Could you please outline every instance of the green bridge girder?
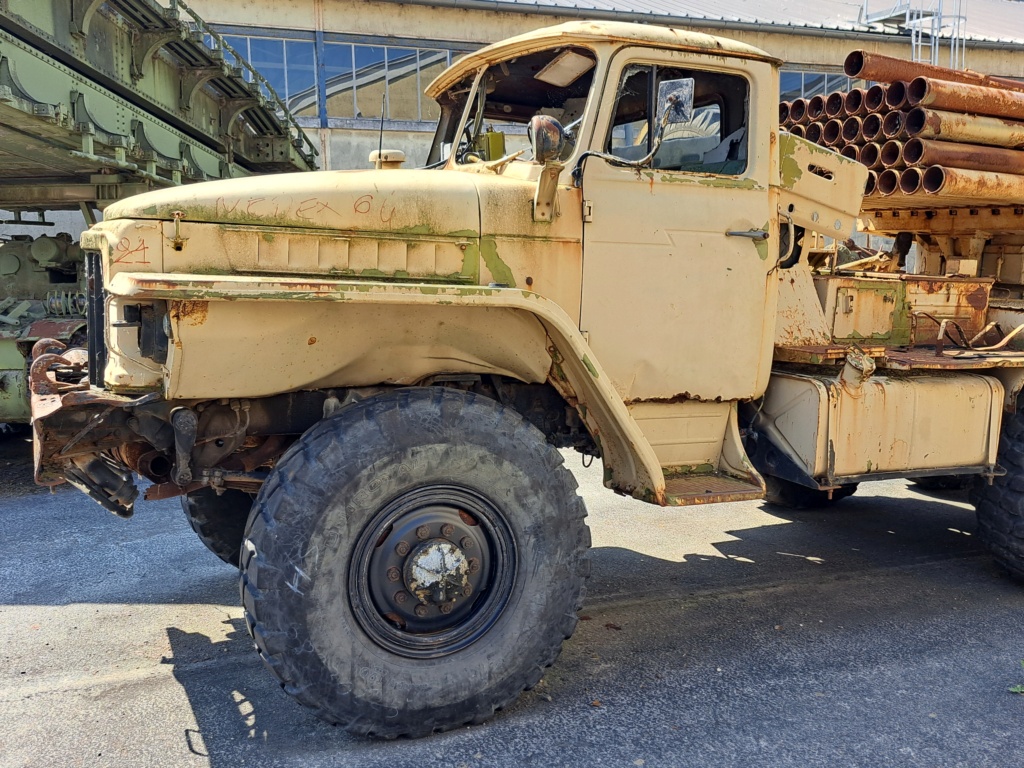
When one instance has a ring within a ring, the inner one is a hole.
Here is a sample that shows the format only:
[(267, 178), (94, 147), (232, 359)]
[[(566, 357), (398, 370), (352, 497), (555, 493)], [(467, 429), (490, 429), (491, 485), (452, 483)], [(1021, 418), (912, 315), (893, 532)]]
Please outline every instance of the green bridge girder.
[(0, 0), (0, 208), (16, 211), (74, 209), (83, 204), (102, 208), (109, 202), (159, 186), (260, 173), (313, 170), (317, 152), (268, 83), (180, 0), (166, 7), (151, 0)]
[[(87, 219), (113, 201), (158, 187), (253, 174), (314, 170), (317, 152), (267, 81), (236, 53), (181, 0), (163, 6), (152, 0), (0, 0), (0, 208), (14, 213), (14, 223), (46, 225), (46, 211), (81, 210)], [(0, 232), (0, 339), (0, 425), (29, 421), (27, 366), (35, 340), (53, 337), (74, 346), (83, 344), (86, 325), (82, 253), (74, 241), (78, 234), (10, 235)]]

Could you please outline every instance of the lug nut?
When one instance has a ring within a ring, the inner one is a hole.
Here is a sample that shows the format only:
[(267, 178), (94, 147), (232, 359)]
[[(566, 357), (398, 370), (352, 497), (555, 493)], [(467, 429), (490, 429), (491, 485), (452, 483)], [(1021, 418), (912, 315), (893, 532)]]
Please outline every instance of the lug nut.
[(405, 591), (400, 591), (395, 593), (394, 597), (394, 601), (399, 604), (403, 604), (407, 601), (409, 596)]
[(416, 530), (416, 536), (421, 540), (425, 540), (429, 537), (430, 533), (429, 528), (425, 525), (421, 525)]
[(480, 561), (476, 558), (470, 558), (468, 562), (469, 573), (475, 573), (479, 571), (480, 567)]
[(389, 581), (393, 582), (397, 582), (400, 578), (400, 573), (399, 569), (395, 567), (390, 567), (387, 572), (387, 577)]
[(453, 609), (452, 603), (443, 603), (440, 607), (440, 612), (446, 615), (451, 613)]
[(409, 544), (405, 541), (399, 541), (395, 548), (396, 553), (400, 556), (406, 556), (409, 552), (410, 548)]
[(473, 588), (471, 584), (468, 583), (463, 587), (462, 592), (463, 596), (468, 597), (473, 593)]
[(415, 607), (414, 612), (416, 616), (422, 618), (426, 616), (427, 612), (427, 606), (420, 604)]
[(453, 535), (454, 531), (454, 526), (450, 524), (444, 524), (441, 528), (441, 532), (444, 537), (449, 537)]
[(473, 544), (473, 540), (468, 536), (462, 538), (460, 542), (460, 546), (464, 549), (472, 548)]

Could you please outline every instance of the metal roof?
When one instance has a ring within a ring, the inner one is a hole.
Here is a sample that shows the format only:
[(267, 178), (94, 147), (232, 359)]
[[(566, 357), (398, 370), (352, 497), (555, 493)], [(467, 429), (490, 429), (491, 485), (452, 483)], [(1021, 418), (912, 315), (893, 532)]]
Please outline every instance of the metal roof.
[[(901, 34), (895, 25), (865, 24), (859, 20), (864, 6), (862, 0), (440, 0), (426, 0), (426, 4), (447, 5), (459, 7), (542, 12), (582, 17), (618, 17), (624, 20), (685, 24), (689, 21), (803, 29), (863, 33)], [(969, 41), (1024, 44), (1024, 2), (1020, 0), (964, 0), (966, 23), (962, 37)], [(910, 5), (928, 7), (928, 2), (901, 0), (870, 0), (869, 11), (873, 13)], [(952, 2), (946, 2), (947, 14)], [(940, 36), (948, 36), (948, 29)]]
[(485, 47), (462, 57), (447, 70), (441, 73), (426, 89), (427, 95), (433, 98), (482, 65), (502, 60), (544, 47), (593, 41), (610, 42), (614, 41), (715, 54), (721, 56), (759, 60), (782, 64), (780, 60), (757, 48), (744, 43), (692, 30), (681, 30), (658, 25), (646, 25), (616, 21), (587, 21), (579, 20), (531, 31)]

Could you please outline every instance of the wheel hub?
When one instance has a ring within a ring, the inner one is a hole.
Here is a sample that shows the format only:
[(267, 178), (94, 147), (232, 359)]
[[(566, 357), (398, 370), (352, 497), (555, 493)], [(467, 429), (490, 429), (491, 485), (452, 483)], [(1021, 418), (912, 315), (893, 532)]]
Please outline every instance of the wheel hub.
[(438, 606), (455, 601), (464, 595), (469, 584), (469, 559), (459, 547), (446, 539), (437, 538), (424, 543), (415, 549), (407, 559), (405, 567), (405, 583), (407, 590), (417, 597), (421, 604), (432, 603)]
[(507, 601), (514, 572), (514, 540), (499, 513), (489, 502), (474, 492), (451, 486), (435, 486), (412, 491), (394, 501), (376, 517), (359, 538), (353, 564), (353, 606), (362, 625), (376, 642), (391, 650), (413, 656), (436, 656), (451, 652), (473, 641), (494, 622)]

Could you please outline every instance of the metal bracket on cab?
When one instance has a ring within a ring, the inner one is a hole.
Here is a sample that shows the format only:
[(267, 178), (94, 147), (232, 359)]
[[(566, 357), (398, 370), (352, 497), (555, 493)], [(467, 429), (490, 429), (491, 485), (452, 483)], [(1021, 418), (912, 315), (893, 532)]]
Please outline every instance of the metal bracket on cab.
[(562, 163), (549, 162), (543, 166), (537, 184), (533, 205), (533, 217), (535, 221), (551, 221), (556, 214), (556, 197), (559, 176), (564, 167)]

